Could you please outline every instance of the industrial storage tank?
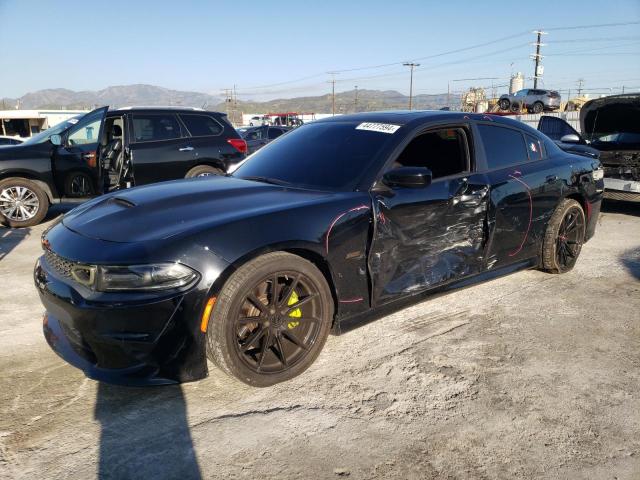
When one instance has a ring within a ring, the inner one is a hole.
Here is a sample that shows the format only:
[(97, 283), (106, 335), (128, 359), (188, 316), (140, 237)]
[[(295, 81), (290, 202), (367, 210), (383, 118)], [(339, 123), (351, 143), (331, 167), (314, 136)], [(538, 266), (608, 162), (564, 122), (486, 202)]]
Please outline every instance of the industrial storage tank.
[(520, 90), (524, 89), (524, 75), (520, 72), (518, 72), (510, 78), (510, 85), (509, 94), (513, 94)]

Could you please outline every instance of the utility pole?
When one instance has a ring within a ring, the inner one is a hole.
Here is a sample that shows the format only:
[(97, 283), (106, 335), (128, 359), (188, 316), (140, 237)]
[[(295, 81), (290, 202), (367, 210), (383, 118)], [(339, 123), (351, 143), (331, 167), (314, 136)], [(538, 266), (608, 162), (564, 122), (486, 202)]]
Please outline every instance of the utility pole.
[(584, 82), (584, 80), (583, 78), (579, 78), (577, 82), (578, 86), (578, 90), (577, 95), (579, 98), (581, 95)]
[(335, 116), (335, 85), (336, 81), (335, 76), (338, 72), (326, 72), (331, 76), (331, 80), (328, 82), (332, 84), (332, 115)]
[(544, 69), (541, 63), (542, 55), (540, 54), (541, 46), (545, 46), (541, 42), (541, 36), (548, 33), (541, 30), (539, 30), (532, 32), (537, 34), (537, 40), (535, 44), (536, 48), (536, 53), (531, 55), (535, 62), (534, 81), (534, 89), (538, 88), (538, 80), (542, 78)]
[(354, 112), (357, 112), (358, 110), (358, 87), (356, 84), (355, 89), (355, 95), (354, 108)]
[(448, 80), (447, 85), (447, 108), (450, 108), (450, 83)]
[(418, 63), (410, 62), (406, 62), (402, 65), (410, 67), (410, 85), (409, 106), (409, 110), (412, 110), (412, 102), (413, 82), (413, 74), (414, 68), (420, 66), (420, 64)]
[(225, 96), (225, 102), (227, 118), (229, 115), (229, 111), (230, 105), (232, 101), (232, 95), (233, 89), (232, 89), (227, 88), (222, 90)]

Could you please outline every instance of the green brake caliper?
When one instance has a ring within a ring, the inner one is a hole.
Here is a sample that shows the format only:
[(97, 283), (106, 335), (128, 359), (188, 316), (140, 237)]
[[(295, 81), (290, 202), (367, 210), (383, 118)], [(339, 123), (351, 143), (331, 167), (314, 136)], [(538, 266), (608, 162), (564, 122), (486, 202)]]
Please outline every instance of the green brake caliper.
[[(288, 300), (287, 305), (290, 306), (294, 305), (300, 300), (297, 294), (294, 290)], [(297, 308), (289, 313), (289, 317), (294, 318), (301, 318), (302, 314), (301, 309)], [(298, 321), (292, 320), (287, 323), (288, 329), (292, 330), (298, 326), (300, 322)]]

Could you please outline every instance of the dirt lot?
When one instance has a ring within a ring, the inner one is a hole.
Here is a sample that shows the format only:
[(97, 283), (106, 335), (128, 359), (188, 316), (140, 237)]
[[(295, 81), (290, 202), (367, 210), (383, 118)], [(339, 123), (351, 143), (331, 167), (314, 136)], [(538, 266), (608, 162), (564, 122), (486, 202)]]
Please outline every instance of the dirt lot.
[(39, 237), (44, 225), (25, 232), (0, 229), (0, 478), (234, 478), (511, 478), (640, 479), (640, 206), (613, 205), (602, 216), (596, 237), (586, 245), (575, 271), (560, 277), (530, 270), (415, 305), (342, 336), (330, 338), (318, 361), (307, 373), (290, 382), (266, 389), (252, 389), (214, 372), (207, 380), (181, 386), (137, 389), (99, 385), (64, 363), (48, 348), (41, 334), (41, 307), (31, 280), (32, 265), (39, 254)]

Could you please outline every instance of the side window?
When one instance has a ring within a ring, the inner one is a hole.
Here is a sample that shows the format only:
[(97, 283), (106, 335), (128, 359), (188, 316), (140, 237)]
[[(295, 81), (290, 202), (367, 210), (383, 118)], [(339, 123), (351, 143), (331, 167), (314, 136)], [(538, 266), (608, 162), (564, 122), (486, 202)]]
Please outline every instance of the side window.
[(262, 139), (262, 129), (256, 129), (248, 132), (245, 137), (245, 140), (250, 140), (248, 141), (254, 140), (258, 140)]
[(222, 133), (223, 127), (214, 119), (208, 115), (190, 114), (180, 114), (181, 119), (187, 128), (191, 136), (216, 136)]
[(491, 125), (479, 124), (478, 128), (484, 147), (487, 162), (489, 170), (496, 170), (519, 164), (528, 161), (527, 149), (524, 142), (523, 134), (519, 131), (514, 129)]
[(559, 118), (548, 116), (542, 116), (539, 121), (538, 130), (554, 140), (560, 140), (564, 136), (568, 134), (574, 134), (579, 136), (578, 132), (574, 129), (565, 121)]
[(174, 115), (166, 114), (133, 114), (132, 119), (134, 142), (154, 141), (165, 140), (180, 138), (181, 134), (179, 125)]
[(530, 135), (525, 135), (526, 140), (527, 144), (527, 149), (530, 160), (535, 161), (543, 159), (543, 151), (542, 146), (540, 140)]
[(103, 117), (102, 112), (97, 112), (92, 115), (88, 115), (80, 119), (78, 123), (70, 129), (67, 135), (67, 144), (71, 146), (97, 143)]
[(269, 128), (268, 131), (268, 138), (270, 139), (274, 139), (280, 136), (284, 133), (284, 131), (278, 128)]
[(390, 167), (392, 169), (402, 167), (425, 167), (431, 169), (434, 179), (464, 172), (470, 170), (467, 143), (467, 135), (461, 127), (427, 132), (418, 136), (411, 141)]
[(528, 94), (528, 90), (521, 90), (517, 92), (516, 92), (515, 96), (518, 97), (522, 97), (527, 95)]

